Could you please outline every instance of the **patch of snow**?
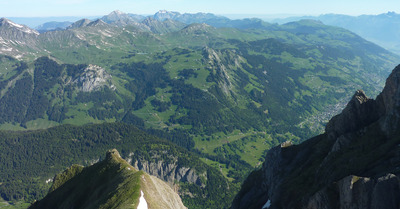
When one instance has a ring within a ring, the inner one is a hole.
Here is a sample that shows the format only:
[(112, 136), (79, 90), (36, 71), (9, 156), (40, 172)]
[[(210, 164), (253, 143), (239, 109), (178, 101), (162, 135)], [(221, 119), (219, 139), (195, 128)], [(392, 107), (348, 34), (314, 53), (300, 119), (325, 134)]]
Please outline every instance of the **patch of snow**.
[(116, 11), (111, 12), (111, 14), (115, 14), (120, 15), (125, 14), (123, 12), (119, 10), (114, 10)]
[(12, 48), (1, 48), (1, 51), (5, 51), (10, 52), (14, 49)]
[(40, 33), (34, 30), (31, 30), (30, 32), (35, 34), (36, 35), (40, 35)]
[(263, 209), (268, 209), (271, 205), (271, 201), (270, 198), (262, 208)]
[(23, 26), (10, 21), (8, 21), (9, 24), (15, 27), (19, 28), (23, 28)]
[(81, 40), (86, 40), (85, 37), (79, 34), (76, 35), (77, 37), (78, 38)]
[(36, 31), (29, 28), (25, 27), (22, 25), (9, 21), (7, 22), (12, 26), (13, 26), (26, 33), (39, 35), (39, 32)]
[(36, 31), (29, 28), (23, 28), (22, 31), (26, 33), (31, 34), (39, 35), (40, 33)]
[(106, 31), (101, 31), (100, 33), (105, 36), (108, 37), (112, 37), (113, 36), (111, 31), (105, 30)]
[(148, 209), (148, 206), (146, 200), (145, 200), (143, 191), (141, 191), (141, 196), (139, 200), (139, 204), (137, 208), (138, 209)]

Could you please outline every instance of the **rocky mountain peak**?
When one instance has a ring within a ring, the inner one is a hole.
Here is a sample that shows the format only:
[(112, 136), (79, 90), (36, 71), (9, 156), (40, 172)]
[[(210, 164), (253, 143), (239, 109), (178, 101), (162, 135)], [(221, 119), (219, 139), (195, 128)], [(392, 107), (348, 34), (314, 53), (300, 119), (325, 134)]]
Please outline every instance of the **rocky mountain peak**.
[(26, 26), (15, 23), (5, 18), (0, 18), (0, 53), (9, 55), (18, 59), (22, 58), (29, 53), (25, 52), (21, 52), (19, 48), (21, 47), (26, 48), (30, 48), (38, 51), (38, 47), (36, 46), (38, 35), (39, 37), (39, 32), (30, 28)]
[(363, 90), (357, 90), (353, 96), (352, 100), (357, 100), (359, 104), (365, 103), (369, 99), (365, 94)]
[(93, 21), (89, 20), (90, 19), (82, 19), (77, 21), (67, 28), (68, 29), (78, 28), (86, 26)]
[(400, 65), (395, 68), (387, 79), (385, 87), (375, 100), (368, 98), (362, 90), (358, 90), (354, 95), (341, 114), (334, 117), (330, 120), (326, 127), (326, 133), (332, 137), (337, 137), (346, 133), (354, 131), (367, 126), (378, 120), (379, 119), (383, 130), (387, 133), (393, 132), (400, 123)]
[(108, 15), (122, 15), (127, 14), (119, 10), (116, 10), (112, 12)]
[(161, 10), (157, 12), (154, 16), (155, 19), (162, 21), (166, 19), (172, 19), (176, 18), (181, 15), (179, 12), (173, 12), (165, 10)]
[(3, 25), (8, 23), (9, 20), (6, 18), (0, 18), (0, 26), (4, 26)]
[(211, 31), (215, 30), (215, 28), (214, 27), (209, 25), (205, 23), (193, 23), (183, 28), (180, 32), (186, 34), (194, 34), (196, 35), (205, 34)]
[(368, 125), (377, 120), (381, 116), (379, 111), (376, 111), (377, 107), (377, 104), (375, 100), (368, 98), (362, 90), (357, 90), (347, 105), (343, 110), (341, 114), (333, 117), (329, 122), (326, 127), (326, 133), (332, 137), (336, 137), (352, 131), (358, 130), (360, 128)]
[(18, 24), (11, 21), (5, 18), (1, 18), (0, 21), (0, 29), (3, 28), (17, 30), (22, 32), (26, 34), (30, 34), (38, 36), (39, 34), (39, 32), (30, 28), (27, 26)]
[(116, 10), (107, 15), (102, 17), (101, 20), (107, 23), (122, 22), (126, 24), (130, 22), (131, 21), (135, 21), (134, 18), (133, 18), (127, 14), (118, 10)]
[(160, 10), (156, 13), (161, 14), (165, 14), (169, 12), (166, 10)]
[(106, 153), (106, 157), (105, 160), (108, 161), (116, 159), (118, 160), (122, 160), (122, 159), (119, 153), (116, 149), (110, 149), (112, 150), (108, 150)]

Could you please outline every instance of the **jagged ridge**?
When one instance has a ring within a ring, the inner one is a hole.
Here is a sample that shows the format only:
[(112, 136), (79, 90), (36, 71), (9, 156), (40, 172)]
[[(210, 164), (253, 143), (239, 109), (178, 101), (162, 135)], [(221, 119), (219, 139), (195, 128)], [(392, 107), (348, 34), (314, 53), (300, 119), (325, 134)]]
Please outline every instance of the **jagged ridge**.
[(325, 133), (310, 139), (299, 145), (275, 147), (268, 152), (266, 159), (261, 170), (254, 173), (247, 179), (241, 191), (234, 201), (232, 208), (262, 208), (268, 200), (271, 204), (269, 208), (396, 208), (400, 202), (398, 198), (400, 194), (400, 180), (398, 176), (400, 172), (400, 150), (398, 146), (400, 142), (400, 116), (399, 112), (400, 102), (400, 64), (393, 71), (387, 80), (384, 90), (375, 100), (367, 98), (362, 91), (357, 91), (342, 113), (334, 117), (327, 125)]

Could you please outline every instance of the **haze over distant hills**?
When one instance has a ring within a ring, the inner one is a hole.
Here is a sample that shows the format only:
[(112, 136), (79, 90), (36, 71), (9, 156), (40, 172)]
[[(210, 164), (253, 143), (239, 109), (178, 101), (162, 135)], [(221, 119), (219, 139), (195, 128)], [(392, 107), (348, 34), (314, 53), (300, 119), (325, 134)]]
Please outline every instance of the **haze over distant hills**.
[(280, 19), (276, 19), (271, 22), (281, 23), (279, 24), (295, 21), (302, 19), (310, 19), (319, 20), (326, 24), (345, 28), (351, 31), (356, 33), (364, 38), (377, 44), (395, 53), (400, 54), (400, 14), (393, 12), (389, 12), (384, 14), (374, 15), (370, 15), (352, 16), (336, 14), (328, 14), (317, 16), (304, 16), (292, 17)]
[[(267, 19), (267, 22), (277, 23), (282, 24), (303, 19), (308, 19), (319, 20), (326, 24), (345, 28), (356, 33), (364, 38), (377, 44), (395, 53), (400, 54), (400, 35), (398, 32), (400, 29), (400, 15), (392, 12), (376, 15), (369, 15), (353, 16), (337, 14), (326, 14), (318, 16), (292, 16), (285, 18), (274, 19), (270, 18), (246, 18), (246, 15), (236, 15), (242, 19), (231, 19), (221, 15), (216, 15), (209, 13), (200, 13), (194, 14), (174, 12), (162, 10), (153, 15), (141, 15), (126, 13), (115, 11), (103, 17), (87, 17), (86, 19), (94, 20), (100, 18), (105, 22), (109, 22), (116, 18), (120, 19), (124, 15), (124, 21), (128, 20), (139, 22), (150, 17), (160, 21), (167, 19), (173, 20), (187, 24), (194, 23), (206, 23), (216, 27), (239, 27), (243, 28), (247, 24), (255, 24), (251, 22), (261, 21), (261, 19)], [(24, 24), (41, 32), (64, 29), (76, 21), (83, 18), (77, 17), (50, 17), (48, 18), (8, 18), (18, 23)], [(229, 17), (235, 17), (234, 14)]]

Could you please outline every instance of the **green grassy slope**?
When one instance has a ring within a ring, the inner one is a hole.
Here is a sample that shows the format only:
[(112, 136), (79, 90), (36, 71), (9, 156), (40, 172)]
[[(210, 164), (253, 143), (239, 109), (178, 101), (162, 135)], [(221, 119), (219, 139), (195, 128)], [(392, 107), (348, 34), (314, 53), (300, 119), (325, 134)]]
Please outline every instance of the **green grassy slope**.
[(30, 208), (110, 208), (130, 208), (135, 205), (138, 205), (138, 202), (140, 194), (140, 178), (143, 172), (134, 171), (134, 168), (113, 153), (114, 154), (108, 154), (105, 160), (94, 165), (76, 172), (72, 172), (76, 167), (72, 167), (68, 169), (63, 173), (70, 171), (69, 180), (65, 181), (57, 180), (61, 178), (60, 175), (56, 176), (54, 184), (58, 184), (59, 186), (52, 188), (49, 194), (44, 199), (33, 204)]

